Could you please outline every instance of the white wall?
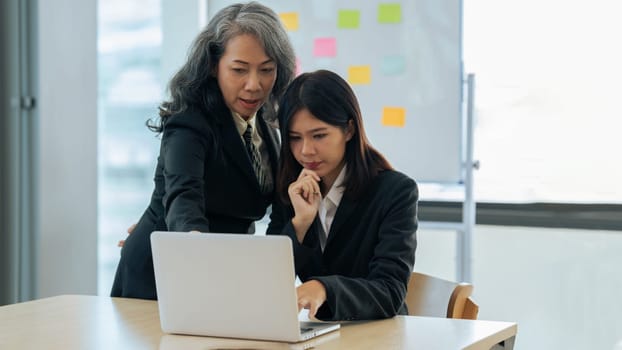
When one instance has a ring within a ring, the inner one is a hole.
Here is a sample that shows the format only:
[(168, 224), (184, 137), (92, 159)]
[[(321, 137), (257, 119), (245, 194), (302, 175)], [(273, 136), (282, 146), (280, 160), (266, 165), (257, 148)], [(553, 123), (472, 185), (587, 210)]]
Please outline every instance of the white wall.
[(97, 0), (57, 0), (53, 1), (38, 1), (37, 31), (38, 35), (38, 136), (35, 141), (38, 152), (38, 193), (37, 288), (36, 297), (44, 297), (68, 293), (95, 294), (97, 289), (97, 67)]

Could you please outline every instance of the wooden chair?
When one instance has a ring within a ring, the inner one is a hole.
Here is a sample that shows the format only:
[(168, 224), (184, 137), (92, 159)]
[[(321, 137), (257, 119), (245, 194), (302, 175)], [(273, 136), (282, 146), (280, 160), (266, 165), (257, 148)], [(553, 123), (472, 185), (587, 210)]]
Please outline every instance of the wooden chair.
[(409, 281), (406, 298), (406, 303), (409, 310), (409, 315), (453, 318), (468, 319), (477, 319), (479, 307), (470, 297), (473, 289), (473, 285), (466, 283), (459, 283), (416, 272), (413, 272)]

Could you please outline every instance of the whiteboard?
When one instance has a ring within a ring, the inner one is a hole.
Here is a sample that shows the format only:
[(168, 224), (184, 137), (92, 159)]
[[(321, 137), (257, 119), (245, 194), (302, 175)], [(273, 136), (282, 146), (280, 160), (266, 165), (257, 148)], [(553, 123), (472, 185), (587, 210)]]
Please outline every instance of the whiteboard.
[[(285, 24), (296, 53), (299, 73), (328, 68), (347, 80), (357, 95), (362, 111), (365, 128), (372, 145), (384, 154), (396, 169), (407, 174), (419, 182), (458, 183), (462, 181), (463, 137), (462, 88), (461, 0), (275, 0), (259, 1), (277, 12)], [(238, 1), (208, 0), (208, 18), (223, 7)]]

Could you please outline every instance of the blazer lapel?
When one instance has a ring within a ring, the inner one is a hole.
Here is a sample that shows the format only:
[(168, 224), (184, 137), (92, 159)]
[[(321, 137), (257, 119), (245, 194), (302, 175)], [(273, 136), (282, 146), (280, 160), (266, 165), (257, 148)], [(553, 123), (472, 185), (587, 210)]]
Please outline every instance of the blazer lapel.
[(350, 200), (344, 196), (341, 201), (338, 207), (333, 221), (330, 228), (330, 232), (328, 235), (326, 243), (326, 247), (328, 247), (335, 234), (341, 230), (344, 224), (353, 213), (357, 205), (357, 201)]
[(259, 114), (256, 122), (259, 126), (263, 142), (267, 145), (268, 153), (269, 151), (270, 162), (273, 178), (276, 184), (276, 176), (278, 165), (278, 159), (280, 151), (280, 142), (278, 138), (277, 131), (273, 129), (267, 123)]

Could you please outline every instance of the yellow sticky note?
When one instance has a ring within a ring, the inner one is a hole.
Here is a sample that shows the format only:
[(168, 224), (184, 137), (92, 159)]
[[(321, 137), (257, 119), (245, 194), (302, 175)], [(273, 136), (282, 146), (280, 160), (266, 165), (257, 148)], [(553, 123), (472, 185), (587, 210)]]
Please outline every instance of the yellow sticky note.
[(381, 120), (383, 126), (398, 127), (404, 127), (405, 123), (405, 118), (406, 112), (405, 108), (397, 107), (384, 107), (382, 117), (382, 122)]
[(299, 28), (299, 20), (298, 13), (294, 12), (289, 12), (285, 13), (280, 13), (279, 15), (284, 26), (288, 31), (297, 31)]
[(371, 67), (368, 65), (361, 66), (350, 66), (348, 70), (348, 80), (350, 84), (365, 84), (367, 85), (371, 83)]

